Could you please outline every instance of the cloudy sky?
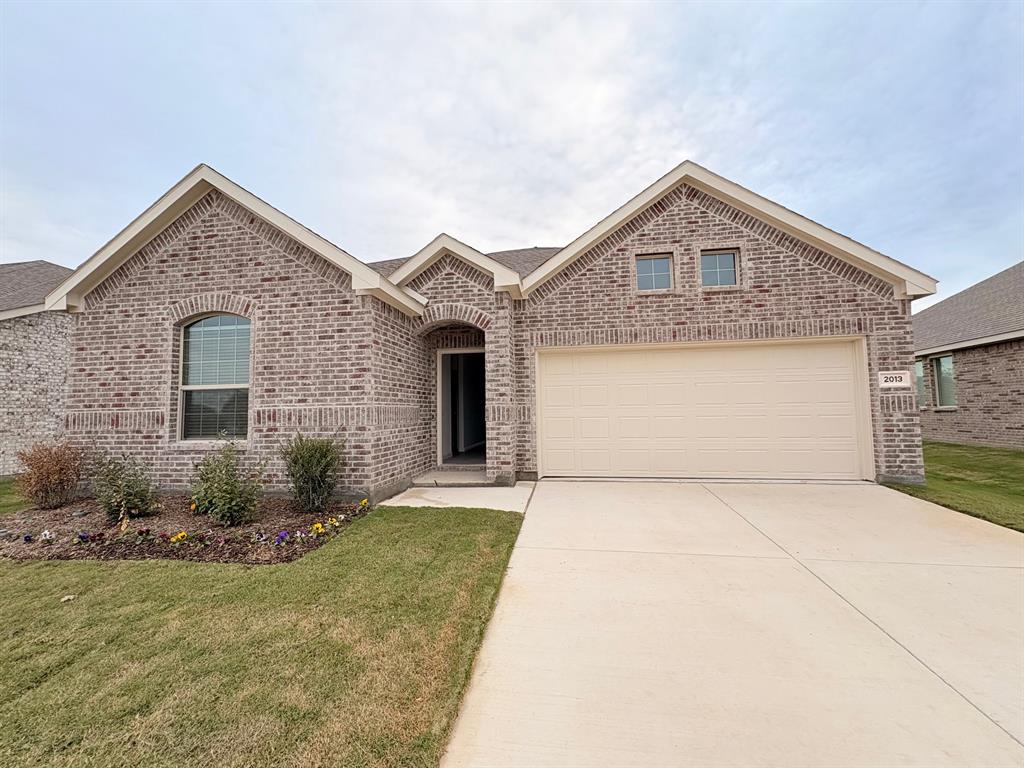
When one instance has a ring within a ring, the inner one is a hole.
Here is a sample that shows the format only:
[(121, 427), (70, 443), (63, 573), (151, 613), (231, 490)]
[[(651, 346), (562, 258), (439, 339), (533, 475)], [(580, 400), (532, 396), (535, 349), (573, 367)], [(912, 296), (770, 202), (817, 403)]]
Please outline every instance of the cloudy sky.
[(443, 230), (485, 251), (535, 245), (563, 245), (681, 161), (690, 159), (941, 280), (940, 298), (1024, 259), (1024, 4), (1012, 2), (825, 4), (712, 3), (629, 5), (176, 4), (15, 3), (0, 4), (0, 262), (46, 259), (72, 266), (79, 264), (198, 163), (204, 161), (365, 261), (410, 255)]

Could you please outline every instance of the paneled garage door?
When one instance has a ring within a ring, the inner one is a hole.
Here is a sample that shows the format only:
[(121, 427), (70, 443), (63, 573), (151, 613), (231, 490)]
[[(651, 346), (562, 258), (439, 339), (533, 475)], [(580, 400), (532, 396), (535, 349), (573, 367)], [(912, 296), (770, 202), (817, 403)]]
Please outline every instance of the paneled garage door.
[(676, 477), (850, 479), (872, 477), (865, 374), (861, 360), (861, 343), (855, 339), (825, 342), (633, 347), (605, 349), (543, 350), (538, 353), (538, 439), (541, 476)]

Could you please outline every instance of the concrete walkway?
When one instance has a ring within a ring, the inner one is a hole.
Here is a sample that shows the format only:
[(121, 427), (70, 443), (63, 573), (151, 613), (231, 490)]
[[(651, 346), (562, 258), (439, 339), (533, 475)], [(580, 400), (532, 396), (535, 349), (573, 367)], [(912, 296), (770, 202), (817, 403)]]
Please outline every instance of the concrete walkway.
[(519, 482), (514, 487), (502, 486), (467, 487), (449, 487), (437, 486), (413, 487), (380, 503), (379, 506), (437, 507), (459, 507), (502, 510), (524, 513), (534, 488), (534, 482)]
[(1024, 536), (874, 485), (540, 482), (535, 491), (442, 768), (631, 766), (1022, 766), (1024, 760)]

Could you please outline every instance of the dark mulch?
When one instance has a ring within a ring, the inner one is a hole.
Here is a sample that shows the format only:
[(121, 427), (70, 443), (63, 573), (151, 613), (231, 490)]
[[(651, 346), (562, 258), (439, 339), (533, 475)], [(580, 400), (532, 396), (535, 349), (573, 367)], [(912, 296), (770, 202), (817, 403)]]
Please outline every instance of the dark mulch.
[[(262, 498), (253, 522), (235, 527), (223, 526), (206, 517), (190, 512), (190, 498), (173, 494), (160, 499), (161, 508), (156, 514), (132, 520), (127, 530), (122, 532), (119, 525), (110, 525), (95, 499), (84, 499), (54, 510), (33, 509), (5, 515), (0, 520), (0, 557), (39, 560), (89, 559), (112, 560), (169, 559), (224, 563), (268, 564), (292, 561), (319, 547), (367, 511), (355, 504), (336, 503), (323, 515), (311, 515), (302, 511), (292, 499)], [(310, 536), (311, 527), (317, 522), (325, 524), (329, 535)], [(173, 545), (169, 539), (181, 531), (188, 533), (184, 541)], [(281, 531), (290, 533), (286, 544), (273, 544)], [(42, 531), (48, 531), (55, 537), (49, 544), (43, 540)], [(332, 516), (339, 522), (337, 526), (326, 525)], [(81, 542), (82, 533), (89, 541)]]

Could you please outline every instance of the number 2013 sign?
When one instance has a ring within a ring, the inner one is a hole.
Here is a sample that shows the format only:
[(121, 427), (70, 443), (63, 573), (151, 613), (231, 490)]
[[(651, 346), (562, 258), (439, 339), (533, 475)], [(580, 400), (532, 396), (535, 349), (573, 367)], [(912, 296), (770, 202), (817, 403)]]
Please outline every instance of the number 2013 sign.
[(897, 388), (910, 387), (912, 383), (911, 375), (909, 371), (889, 371), (887, 372), (880, 372), (878, 376), (880, 388)]

